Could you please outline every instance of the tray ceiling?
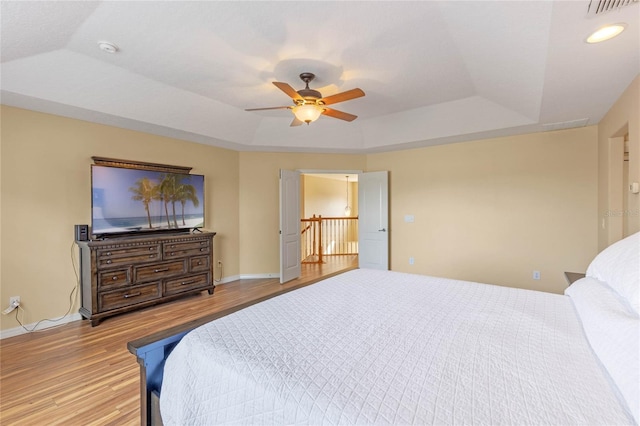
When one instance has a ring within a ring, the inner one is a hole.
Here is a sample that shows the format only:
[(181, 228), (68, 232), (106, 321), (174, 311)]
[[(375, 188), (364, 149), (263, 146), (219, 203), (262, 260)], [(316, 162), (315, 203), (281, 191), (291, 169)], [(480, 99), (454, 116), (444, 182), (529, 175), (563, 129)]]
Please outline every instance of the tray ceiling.
[[(590, 17), (588, 1), (270, 2), (180, 2), (176, 1), (116, 2), (1, 2), (1, 101), (5, 104), (243, 151), (376, 152), (546, 130), (557, 123), (596, 124), (640, 71), (639, 3)], [(310, 86), (326, 95), (360, 87), (367, 96), (339, 104), (335, 108), (360, 116), (350, 123), (323, 116), (309, 126), (289, 127), (293, 115), (287, 110), (247, 112), (243, 109), (292, 104), (290, 99), (270, 83), (283, 80), (297, 89), (304, 87), (297, 75), (311, 71), (317, 76)], [(595, 45), (584, 43), (587, 36), (601, 25), (625, 21), (627, 30), (615, 39)], [(117, 44), (119, 51), (111, 55), (97, 48), (100, 40)]]

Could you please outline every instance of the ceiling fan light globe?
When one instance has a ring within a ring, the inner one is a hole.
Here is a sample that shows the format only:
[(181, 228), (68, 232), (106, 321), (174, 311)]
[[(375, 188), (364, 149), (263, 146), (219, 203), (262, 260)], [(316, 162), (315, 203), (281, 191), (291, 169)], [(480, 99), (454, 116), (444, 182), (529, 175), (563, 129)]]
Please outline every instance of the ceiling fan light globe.
[(311, 104), (304, 104), (302, 105), (298, 105), (292, 108), (293, 113), (297, 119), (308, 124), (317, 120), (322, 113), (323, 109), (317, 105)]

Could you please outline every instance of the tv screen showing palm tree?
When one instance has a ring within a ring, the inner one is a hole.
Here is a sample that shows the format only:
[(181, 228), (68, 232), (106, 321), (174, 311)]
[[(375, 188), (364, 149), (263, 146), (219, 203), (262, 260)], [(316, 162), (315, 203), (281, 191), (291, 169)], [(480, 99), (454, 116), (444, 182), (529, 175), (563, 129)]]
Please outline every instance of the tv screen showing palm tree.
[(204, 226), (204, 175), (182, 174), (104, 166), (92, 165), (92, 234), (101, 234), (200, 228)]

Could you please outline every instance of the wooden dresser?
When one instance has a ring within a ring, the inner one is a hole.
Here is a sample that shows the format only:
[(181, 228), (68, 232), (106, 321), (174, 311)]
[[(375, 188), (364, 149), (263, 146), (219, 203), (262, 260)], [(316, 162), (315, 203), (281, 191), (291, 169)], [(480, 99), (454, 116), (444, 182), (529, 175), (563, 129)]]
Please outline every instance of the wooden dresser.
[(81, 316), (91, 320), (92, 327), (97, 325), (103, 318), (169, 301), (185, 295), (207, 290), (212, 295), (214, 291), (213, 267), (213, 238), (216, 233), (204, 232), (202, 233), (164, 234), (154, 236), (113, 238), (104, 240), (78, 241), (80, 250), (81, 288)]

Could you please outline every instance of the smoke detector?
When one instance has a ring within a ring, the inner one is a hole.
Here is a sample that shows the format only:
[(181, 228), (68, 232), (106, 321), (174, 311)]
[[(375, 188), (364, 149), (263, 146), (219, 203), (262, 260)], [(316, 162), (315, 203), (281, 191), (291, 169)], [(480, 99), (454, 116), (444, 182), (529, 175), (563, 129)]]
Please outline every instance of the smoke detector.
[(105, 41), (102, 41), (98, 42), (98, 47), (105, 52), (113, 54), (119, 51), (119, 48), (114, 44), (110, 42)]

